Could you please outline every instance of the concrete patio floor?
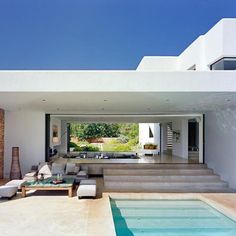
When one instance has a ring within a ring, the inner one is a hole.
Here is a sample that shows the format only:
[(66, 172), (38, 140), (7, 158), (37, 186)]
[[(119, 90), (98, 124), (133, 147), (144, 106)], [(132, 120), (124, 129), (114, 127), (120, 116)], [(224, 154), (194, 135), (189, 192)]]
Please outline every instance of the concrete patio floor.
[[(228, 216), (236, 220), (236, 194), (193, 194), (189, 193), (185, 194), (159, 193), (104, 193), (103, 197), (99, 197), (95, 200), (91, 199), (85, 199), (79, 200), (75, 195), (73, 198), (69, 198), (66, 193), (54, 191), (56, 192), (37, 191), (33, 193), (29, 193), (26, 198), (21, 198), (21, 194), (19, 192), (12, 200), (0, 199), (0, 235), (7, 236), (11, 236), (20, 234), (24, 236), (40, 236), (55, 235), (60, 236), (64, 235), (75, 236), (73, 235), (86, 236), (98, 235), (105, 236), (115, 236), (115, 232), (109, 201), (109, 197), (118, 198), (151, 199), (200, 199), (215, 207)], [(98, 185), (100, 185), (101, 178)]]

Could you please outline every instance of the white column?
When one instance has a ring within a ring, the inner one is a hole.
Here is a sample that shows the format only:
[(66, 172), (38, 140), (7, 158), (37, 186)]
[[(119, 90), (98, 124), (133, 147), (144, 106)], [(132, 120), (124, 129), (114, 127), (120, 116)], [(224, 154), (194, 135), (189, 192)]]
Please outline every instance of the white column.
[(198, 120), (197, 119), (199, 126), (199, 163), (203, 163), (203, 116), (200, 116), (202, 117)]
[(161, 128), (161, 148), (162, 152), (165, 152), (167, 149), (167, 125), (166, 123), (162, 123)]

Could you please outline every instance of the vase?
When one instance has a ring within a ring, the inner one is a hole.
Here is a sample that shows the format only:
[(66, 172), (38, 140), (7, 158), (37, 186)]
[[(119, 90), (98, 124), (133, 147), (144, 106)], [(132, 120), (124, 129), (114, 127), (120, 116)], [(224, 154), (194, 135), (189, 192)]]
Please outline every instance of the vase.
[(10, 174), (10, 180), (17, 179), (21, 179), (22, 177), (20, 165), (19, 158), (19, 147), (12, 147), (12, 160)]

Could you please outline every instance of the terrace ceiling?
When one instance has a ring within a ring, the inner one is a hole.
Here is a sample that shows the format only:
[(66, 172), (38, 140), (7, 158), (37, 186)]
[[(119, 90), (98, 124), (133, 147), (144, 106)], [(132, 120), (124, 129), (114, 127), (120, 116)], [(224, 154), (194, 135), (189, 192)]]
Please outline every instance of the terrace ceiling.
[(224, 109), (229, 109), (236, 106), (236, 92), (162, 92), (9, 92), (0, 92), (0, 108), (10, 111), (40, 111), (53, 114), (76, 114), (80, 115), (99, 114), (103, 115), (110, 114), (134, 114), (143, 115), (154, 114), (170, 114), (193, 113), (199, 113), (209, 111)]
[(163, 114), (200, 113), (214, 110), (229, 109), (236, 106), (236, 71), (195, 71), (173, 72), (151, 72), (129, 71), (0, 71), (0, 108), (11, 111), (39, 111), (54, 114), (78, 114), (82, 115), (97, 114), (105, 115), (110, 114), (121, 114), (125, 115), (130, 114), (142, 115)]

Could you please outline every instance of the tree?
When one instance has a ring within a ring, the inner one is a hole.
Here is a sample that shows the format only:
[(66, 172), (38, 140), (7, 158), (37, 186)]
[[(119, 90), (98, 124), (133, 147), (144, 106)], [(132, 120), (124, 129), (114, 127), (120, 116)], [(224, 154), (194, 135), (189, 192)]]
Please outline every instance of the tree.
[(71, 127), (70, 132), (71, 130), (71, 135), (78, 137), (81, 139), (99, 138), (104, 137), (118, 137), (120, 133), (118, 124), (110, 123), (112, 124), (102, 123), (72, 123), (70, 127)]

